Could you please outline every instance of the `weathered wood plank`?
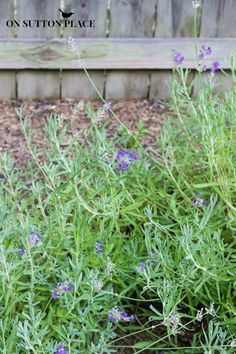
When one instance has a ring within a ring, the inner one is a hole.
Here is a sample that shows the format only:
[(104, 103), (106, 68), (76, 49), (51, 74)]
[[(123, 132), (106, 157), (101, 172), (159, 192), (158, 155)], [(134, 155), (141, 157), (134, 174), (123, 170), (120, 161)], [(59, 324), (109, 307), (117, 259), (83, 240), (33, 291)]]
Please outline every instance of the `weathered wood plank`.
[(235, 17), (236, 11), (236, 1), (234, 0), (228, 0), (226, 1), (221, 1), (220, 6), (219, 16), (218, 33), (217, 37), (235, 37), (236, 35), (236, 15)]
[(3, 72), (1, 69), (0, 74), (0, 99), (12, 99), (16, 98), (16, 75), (14, 71), (4, 70)]
[[(152, 79), (153, 81), (150, 87), (150, 98), (153, 99), (165, 99), (169, 98), (170, 94), (170, 87), (171, 81), (173, 77), (173, 73), (172, 70), (157, 70), (157, 75), (153, 75)], [(194, 71), (190, 71), (188, 75), (186, 86), (189, 87), (193, 79), (194, 75)], [(179, 83), (182, 87), (182, 83), (180, 78), (178, 74), (175, 78)]]
[[(6, 1), (1, 1), (0, 12), (0, 38), (11, 38), (15, 36), (15, 29), (12, 27), (8, 27), (6, 24), (8, 20), (13, 21), (14, 19), (14, 0), (10, 0)], [(8, 25), (11, 26), (11, 24), (9, 21)]]
[[(173, 66), (172, 56), (174, 51), (181, 49), (185, 56), (183, 67), (188, 68), (195, 68), (196, 66), (194, 43), (191, 38), (176, 39), (168, 38), (163, 39), (153, 38), (139, 39), (141, 38), (105, 39), (88, 39), (79, 39), (79, 45), (82, 53), (81, 57), (85, 59), (87, 69), (171, 69)], [(78, 69), (78, 59), (68, 48), (66, 40), (60, 39), (46, 41), (42, 40), (14, 40), (8, 41), (0, 40), (0, 69)], [(205, 63), (210, 67), (213, 60), (220, 60), (222, 68), (230, 68), (230, 60), (231, 56), (236, 57), (236, 38), (202, 38), (200, 42), (210, 46), (214, 49), (212, 55), (206, 58)]]
[[(21, 21), (30, 19), (33, 20), (37, 19), (38, 20), (60, 20), (60, 14), (58, 10), (60, 2), (60, 0), (49, 1), (47, 0), (34, 1), (30, 0), (17, 0), (17, 19)], [(17, 28), (17, 38), (52, 38), (60, 36), (60, 26), (49, 27), (48, 25), (44, 27), (42, 25), (39, 27), (25, 27), (22, 25)]]
[(66, 37), (70, 36), (78, 38), (81, 37), (105, 37), (106, 35), (107, 8), (108, 4), (107, 5), (107, 0), (64, 0), (65, 5), (64, 10), (67, 12), (75, 12), (71, 19), (79, 20), (83, 20), (85, 19), (94, 21), (95, 27), (87, 27), (83, 28), (77, 27), (68, 27), (64, 28), (63, 32), (63, 36)]
[(231, 75), (230, 71), (228, 71), (229, 76), (227, 76), (223, 73), (222, 72), (218, 72), (215, 77), (215, 86), (213, 90), (213, 93), (218, 93), (222, 95), (223, 95), (232, 88), (233, 84), (232, 76)]
[(22, 73), (18, 71), (18, 98), (21, 99), (44, 98), (59, 98), (59, 71), (53, 73), (50, 71), (42, 70), (38, 71), (34, 70), (27, 70)]
[[(107, 11), (107, 0), (64, 0), (65, 7), (64, 10), (74, 12), (73, 18), (81, 20), (85, 19), (94, 21), (96, 27), (80, 28), (78, 27), (74, 28), (68, 27), (63, 29), (63, 36), (66, 37), (70, 36), (78, 38), (81, 37), (106, 37)], [(70, 71), (62, 71), (62, 96), (65, 97), (86, 97), (89, 99), (93, 99), (97, 98), (97, 94), (92, 86), (85, 77), (84, 73), (78, 72), (74, 74)], [(92, 72), (92, 76), (95, 81), (97, 87), (102, 95), (104, 90), (104, 70)], [(93, 55), (96, 55), (95, 51)], [(66, 50), (70, 51), (69, 48)]]
[[(118, 71), (113, 71), (111, 76), (108, 70), (106, 84), (106, 98), (115, 99), (128, 98), (126, 99), (133, 98), (139, 99), (146, 98), (148, 93), (148, 77), (147, 73), (140, 71), (133, 71), (135, 72), (125, 71), (120, 72)], [(134, 81), (134, 77), (136, 78)]]
[(236, 19), (235, 15), (236, 9), (236, 0), (224, 0), (226, 1), (218, 0), (206, 0), (203, 4), (202, 15), (201, 36), (216, 37), (235, 37)]
[(221, 0), (207, 0), (203, 2), (202, 15), (201, 25), (200, 36), (205, 37), (217, 37), (218, 28), (219, 24), (219, 9)]
[[(15, 28), (7, 26), (7, 21), (14, 21), (14, 0), (9, 0), (7, 1), (2, 1), (0, 8), (0, 37), (1, 39), (5, 38), (7, 40), (15, 37)], [(0, 70), (0, 99), (7, 99), (16, 98), (16, 74), (14, 70), (10, 71), (8, 70), (4, 71)], [(8, 22), (8, 25), (11, 25), (11, 22)]]
[(173, 36), (173, 21), (172, 4), (172, 0), (158, 0), (157, 3), (157, 18), (155, 32), (155, 37), (164, 38), (169, 37), (169, 38)]
[[(201, 36), (216, 37), (235, 37), (236, 20), (235, 18), (236, 6), (236, 2), (233, 0), (228, 0), (224, 1), (218, 0), (206, 0), (203, 4), (202, 15)], [(218, 72), (215, 78), (215, 84), (214, 92), (221, 94), (228, 91), (232, 86), (232, 78), (229, 76), (225, 76), (222, 72)], [(194, 96), (204, 87), (204, 81), (207, 79), (208, 75), (206, 72), (201, 75), (201, 80), (198, 80), (194, 88)], [(214, 53), (216, 49), (214, 45), (212, 48)], [(224, 52), (224, 48), (222, 48), (222, 58)], [(220, 59), (221, 65), (224, 60), (223, 57), (221, 61)], [(225, 39), (226, 41), (229, 39)]]
[[(172, 2), (173, 24), (173, 33), (174, 37), (194, 37), (195, 35), (194, 22), (194, 10), (192, 5), (192, 1), (188, 0), (173, 0)], [(200, 19), (200, 11), (197, 11), (197, 32), (199, 31)]]
[(152, 37), (153, 26), (155, 10), (156, 0), (147, 0), (149, 1), (141, 0), (111, 0), (111, 4), (110, 17), (111, 17), (109, 33), (109, 37)]
[[(155, 13), (156, 0), (151, 0), (147, 1), (143, 0), (111, 0), (109, 37), (153, 37), (153, 29)], [(148, 87), (148, 72), (139, 73), (135, 72), (130, 72), (122, 73), (114, 71), (108, 71), (106, 79), (106, 96), (114, 98), (127, 97), (126, 96), (135, 98), (142, 97), (147, 97)], [(127, 54), (123, 54), (124, 58)]]
[[(225, 72), (229, 75), (227, 76), (223, 73), (219, 71), (215, 74), (214, 81), (214, 86), (213, 93), (216, 94), (224, 95), (226, 92), (232, 88), (233, 84), (232, 76), (230, 70)], [(196, 83), (194, 87), (193, 96), (197, 96), (201, 90), (205, 88), (210, 78), (209, 73), (205, 72), (198, 76)]]
[(154, 100), (159, 99), (165, 99), (169, 97), (169, 83), (171, 79), (172, 75), (172, 71), (170, 70), (160, 70), (152, 72), (151, 76), (150, 85), (150, 89), (149, 98)]
[[(18, 85), (18, 98), (49, 97), (59, 97), (60, 80), (59, 71), (44, 72), (40, 71), (37, 72), (20, 70), (17, 75)], [(59, 12), (58, 10), (60, 2), (59, 0), (52, 1), (44, 0), (37, 1), (27, 0), (17, 1), (17, 19), (22, 22), (24, 19), (28, 19), (35, 20), (33, 19), (58, 20), (59, 18)], [(60, 27), (56, 26), (52, 27), (47, 26), (33, 27), (25, 27), (21, 25), (21, 26), (17, 28), (17, 38), (53, 38), (60, 35)]]
[[(76, 70), (78, 71), (65, 70), (67, 71), (63, 71), (62, 82), (62, 97), (73, 98), (84, 98), (93, 100), (94, 99), (98, 99), (98, 96), (95, 90), (93, 89), (91, 84), (85, 74), (86, 73)], [(104, 83), (101, 79), (101, 73), (103, 78), (103, 72), (94, 70), (96, 71), (90, 71), (90, 75), (93, 81), (97, 87), (100, 93), (103, 94)]]
[[(169, 38), (174, 36), (173, 28), (173, 0), (157, 0), (157, 18), (155, 32), (155, 37), (162, 38)], [(169, 82), (171, 78), (171, 71), (167, 70), (157, 70), (151, 71), (150, 78), (150, 84), (149, 99), (166, 99), (169, 95)]]

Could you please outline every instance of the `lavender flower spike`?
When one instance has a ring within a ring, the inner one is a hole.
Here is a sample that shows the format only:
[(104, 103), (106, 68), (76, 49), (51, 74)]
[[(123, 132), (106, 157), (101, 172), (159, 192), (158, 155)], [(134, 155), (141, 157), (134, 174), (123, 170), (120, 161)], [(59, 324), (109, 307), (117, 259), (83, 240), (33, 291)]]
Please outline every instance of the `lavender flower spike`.
[(201, 193), (197, 192), (195, 193), (194, 194), (195, 200), (192, 200), (191, 203), (192, 206), (197, 207), (206, 206), (206, 200), (201, 198), (200, 199), (200, 194)]
[(220, 68), (220, 63), (218, 61), (214, 61), (213, 63), (212, 61), (211, 73), (210, 71), (211, 76), (214, 76), (216, 71)]
[(102, 241), (98, 240), (96, 240), (95, 243), (95, 252), (98, 254), (102, 253), (104, 251), (104, 247)]
[(117, 306), (114, 306), (108, 313), (108, 320), (116, 323), (120, 321), (122, 321), (129, 322), (134, 320), (134, 315), (128, 316), (128, 314), (119, 309)]
[(32, 248), (38, 244), (42, 238), (42, 235), (34, 233), (36, 232), (32, 230), (31, 229), (29, 240), (29, 247)]
[(211, 47), (207, 47), (204, 45), (202, 45), (201, 48), (199, 55), (199, 59), (202, 60), (207, 56), (209, 56), (212, 52), (212, 51)]
[(138, 160), (138, 156), (135, 154), (129, 151), (125, 151), (124, 149), (120, 149), (117, 154), (115, 158), (115, 161), (119, 162), (119, 163), (116, 168), (118, 170), (125, 171), (133, 161)]
[(74, 289), (74, 285), (70, 283), (70, 281), (71, 280), (67, 279), (63, 282), (58, 282), (55, 288), (53, 289), (52, 294), (52, 298), (57, 299), (55, 298), (60, 298), (61, 295), (66, 292), (72, 292)]
[(67, 350), (66, 349), (63, 345), (58, 345), (56, 349), (56, 350), (55, 354), (68, 354)]
[(19, 250), (19, 254), (22, 256), (24, 256), (26, 254), (26, 250), (24, 248), (20, 248)]
[(144, 262), (143, 262), (139, 264), (139, 270), (143, 273), (146, 267), (146, 263)]
[(184, 56), (179, 52), (176, 52), (173, 56), (173, 61), (177, 64), (183, 64), (184, 60)]

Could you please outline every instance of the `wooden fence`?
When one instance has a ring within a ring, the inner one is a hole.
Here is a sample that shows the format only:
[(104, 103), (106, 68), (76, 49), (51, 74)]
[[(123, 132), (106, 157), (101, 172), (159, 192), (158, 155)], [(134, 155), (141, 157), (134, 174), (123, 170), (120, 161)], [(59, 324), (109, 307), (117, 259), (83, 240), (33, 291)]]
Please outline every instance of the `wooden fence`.
[[(194, 12), (191, 0), (5, 0), (1, 0), (0, 15), (0, 99), (50, 98), (79, 97), (92, 99), (96, 98), (96, 93), (79, 66), (77, 58), (69, 49), (66, 39), (71, 36), (77, 40), (83, 57), (94, 81), (101, 93), (107, 98), (164, 98), (168, 96), (168, 81), (171, 75), (173, 52), (180, 51), (185, 57), (184, 67), (195, 68), (196, 62), (194, 31)], [(219, 60), (223, 69), (230, 69), (230, 58), (236, 54), (236, 0), (202, 0), (196, 16), (197, 32), (200, 37), (200, 43), (212, 47), (213, 54), (204, 62), (209, 68), (213, 60)], [(95, 27), (84, 28), (69, 26), (72, 18), (75, 22), (83, 19), (94, 21)], [(58, 8), (75, 12), (68, 20), (68, 26), (59, 26), (63, 21)], [(45, 20), (45, 26), (41, 25), (29, 27), (29, 20)], [(229, 76), (221, 86), (217, 86), (218, 90), (224, 90), (232, 84)]]

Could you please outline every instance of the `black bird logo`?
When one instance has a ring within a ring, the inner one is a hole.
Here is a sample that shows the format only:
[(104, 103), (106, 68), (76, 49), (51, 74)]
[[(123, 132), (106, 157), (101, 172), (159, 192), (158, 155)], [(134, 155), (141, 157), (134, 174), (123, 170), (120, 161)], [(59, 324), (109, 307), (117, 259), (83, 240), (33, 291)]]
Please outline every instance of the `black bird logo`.
[(63, 19), (64, 18), (68, 18), (70, 17), (75, 13), (71, 12), (67, 12), (69, 13), (62, 11), (59, 7), (59, 10), (62, 14)]

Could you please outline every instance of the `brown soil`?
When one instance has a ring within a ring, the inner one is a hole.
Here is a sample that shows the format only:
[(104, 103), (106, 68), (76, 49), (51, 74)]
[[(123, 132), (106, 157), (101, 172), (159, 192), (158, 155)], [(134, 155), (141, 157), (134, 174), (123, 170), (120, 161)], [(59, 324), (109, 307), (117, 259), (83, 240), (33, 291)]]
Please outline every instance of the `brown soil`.
[[(10, 152), (13, 157), (16, 161), (16, 166), (19, 168), (25, 167), (27, 161), (30, 157), (25, 139), (21, 131), (20, 121), (15, 111), (22, 106), (24, 107), (24, 115), (33, 114), (29, 124), (32, 129), (33, 127), (32, 145), (36, 145), (43, 149), (46, 143), (45, 137), (45, 125), (50, 114), (55, 113), (62, 115), (65, 122), (69, 122), (70, 130), (69, 134), (78, 136), (78, 140), (83, 141), (84, 134), (87, 128), (91, 125), (91, 121), (87, 115), (86, 104), (91, 103), (95, 109), (100, 106), (99, 102), (86, 102), (82, 100), (63, 99), (65, 100), (31, 101), (4, 101), (0, 102), (0, 153), (6, 151)], [(145, 134), (145, 143), (150, 145), (154, 143), (156, 137), (162, 125), (163, 120), (167, 113), (167, 109), (164, 103), (159, 101), (155, 102), (150, 102), (146, 100), (138, 100), (126, 101), (123, 100), (115, 102), (111, 102), (114, 111), (120, 119), (123, 122), (133, 131), (137, 130), (138, 122), (142, 121), (147, 130)], [(108, 129), (108, 135), (112, 136), (117, 129), (117, 124), (116, 119), (110, 116), (110, 123)], [(80, 108), (73, 112), (73, 107), (78, 103)]]

